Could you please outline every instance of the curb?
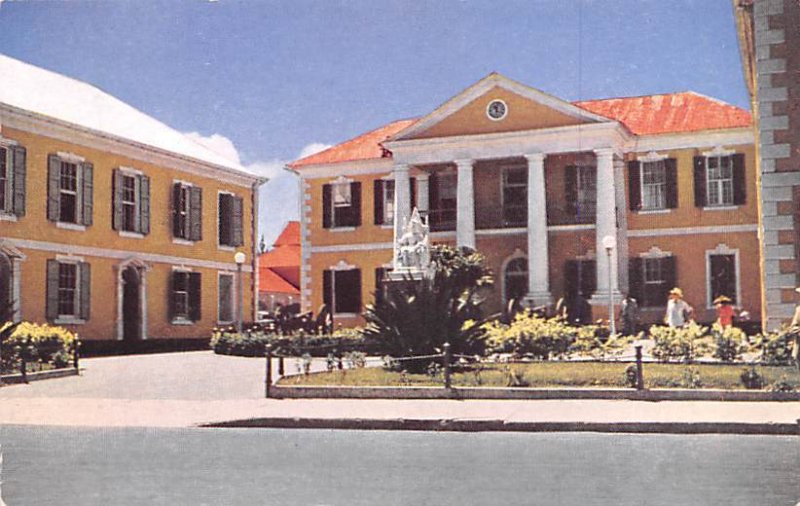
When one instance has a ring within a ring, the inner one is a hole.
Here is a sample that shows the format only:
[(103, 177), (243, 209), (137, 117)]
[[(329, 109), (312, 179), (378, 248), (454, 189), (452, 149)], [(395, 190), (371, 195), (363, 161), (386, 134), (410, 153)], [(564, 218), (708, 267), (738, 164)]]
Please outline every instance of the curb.
[(717, 434), (762, 435), (800, 436), (800, 424), (776, 423), (700, 422), (629, 422), (615, 423), (593, 422), (510, 422), (503, 420), (427, 419), (358, 419), (336, 418), (286, 418), (275, 417), (237, 420), (200, 425), (207, 428), (260, 428), (305, 429), (368, 430), (426, 431), (447, 432), (569, 432), (628, 433), (649, 434)]
[[(65, 368), (63, 369), (59, 369), (27, 373), (26, 377), (28, 382), (50, 379), (62, 378), (65, 377), (79, 375), (79, 369), (73, 368)], [(25, 383), (21, 373), (14, 373), (16, 374), (11, 374), (0, 376), (0, 387), (3, 384), (18, 384)]]

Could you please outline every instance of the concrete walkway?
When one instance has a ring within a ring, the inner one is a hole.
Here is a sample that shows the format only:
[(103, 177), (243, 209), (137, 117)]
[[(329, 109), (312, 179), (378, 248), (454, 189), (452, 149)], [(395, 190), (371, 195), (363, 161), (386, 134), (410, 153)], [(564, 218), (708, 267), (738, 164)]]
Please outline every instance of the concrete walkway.
[[(642, 432), (705, 432), (798, 434), (799, 402), (719, 402), (685, 401), (653, 402), (614, 400), (466, 401), (444, 400), (263, 400), (264, 360), (213, 355), (210, 351), (189, 353), (86, 359), (82, 376), (0, 387), (0, 424), (86, 426), (185, 427), (203, 425), (229, 425), (233, 426), (475, 430), (576, 430)], [(314, 369), (324, 368), (324, 361), (316, 361)]]

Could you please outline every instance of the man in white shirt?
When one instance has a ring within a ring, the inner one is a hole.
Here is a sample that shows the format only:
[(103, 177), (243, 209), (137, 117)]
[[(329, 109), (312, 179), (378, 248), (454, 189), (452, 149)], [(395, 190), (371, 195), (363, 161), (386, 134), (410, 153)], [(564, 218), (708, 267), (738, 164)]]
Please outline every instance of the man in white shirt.
[(683, 300), (683, 293), (681, 289), (676, 287), (669, 291), (669, 299), (667, 305), (667, 309), (665, 317), (665, 323), (672, 328), (684, 326), (691, 318), (693, 312), (693, 308)]

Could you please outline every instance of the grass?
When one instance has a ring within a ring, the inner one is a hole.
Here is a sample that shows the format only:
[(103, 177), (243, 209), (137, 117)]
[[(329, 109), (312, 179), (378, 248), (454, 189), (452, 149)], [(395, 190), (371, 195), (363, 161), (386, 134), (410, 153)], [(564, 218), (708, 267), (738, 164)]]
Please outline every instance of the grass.
[[(538, 388), (593, 387), (627, 387), (625, 376), (626, 363), (574, 362), (540, 362), (524, 364), (487, 364), (478, 369), (455, 373), (451, 376), (453, 386), (474, 386), (495, 387), (522, 386)], [(643, 368), (646, 388), (685, 388), (744, 389), (740, 376), (744, 369), (750, 367), (745, 365), (677, 364), (646, 363)], [(278, 384), (284, 385), (345, 386), (441, 386), (443, 381), (440, 375), (434, 378), (425, 374), (403, 374), (376, 368), (365, 368), (282, 378)], [(765, 386), (784, 380), (800, 391), (800, 375), (795, 367), (789, 366), (756, 366), (756, 371), (763, 377)]]

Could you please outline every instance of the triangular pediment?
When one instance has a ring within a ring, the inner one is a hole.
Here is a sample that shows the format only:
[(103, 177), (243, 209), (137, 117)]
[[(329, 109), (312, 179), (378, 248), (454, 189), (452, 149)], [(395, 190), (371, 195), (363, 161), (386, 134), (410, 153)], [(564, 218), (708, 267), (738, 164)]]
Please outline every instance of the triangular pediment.
[[(561, 99), (514, 81), (496, 73), (493, 73), (457, 95), (409, 127), (397, 133), (391, 140), (418, 139), (524, 131), (610, 121), (609, 119), (587, 111)], [(490, 112), (490, 104), (500, 103), (493, 112), (494, 118)]]

